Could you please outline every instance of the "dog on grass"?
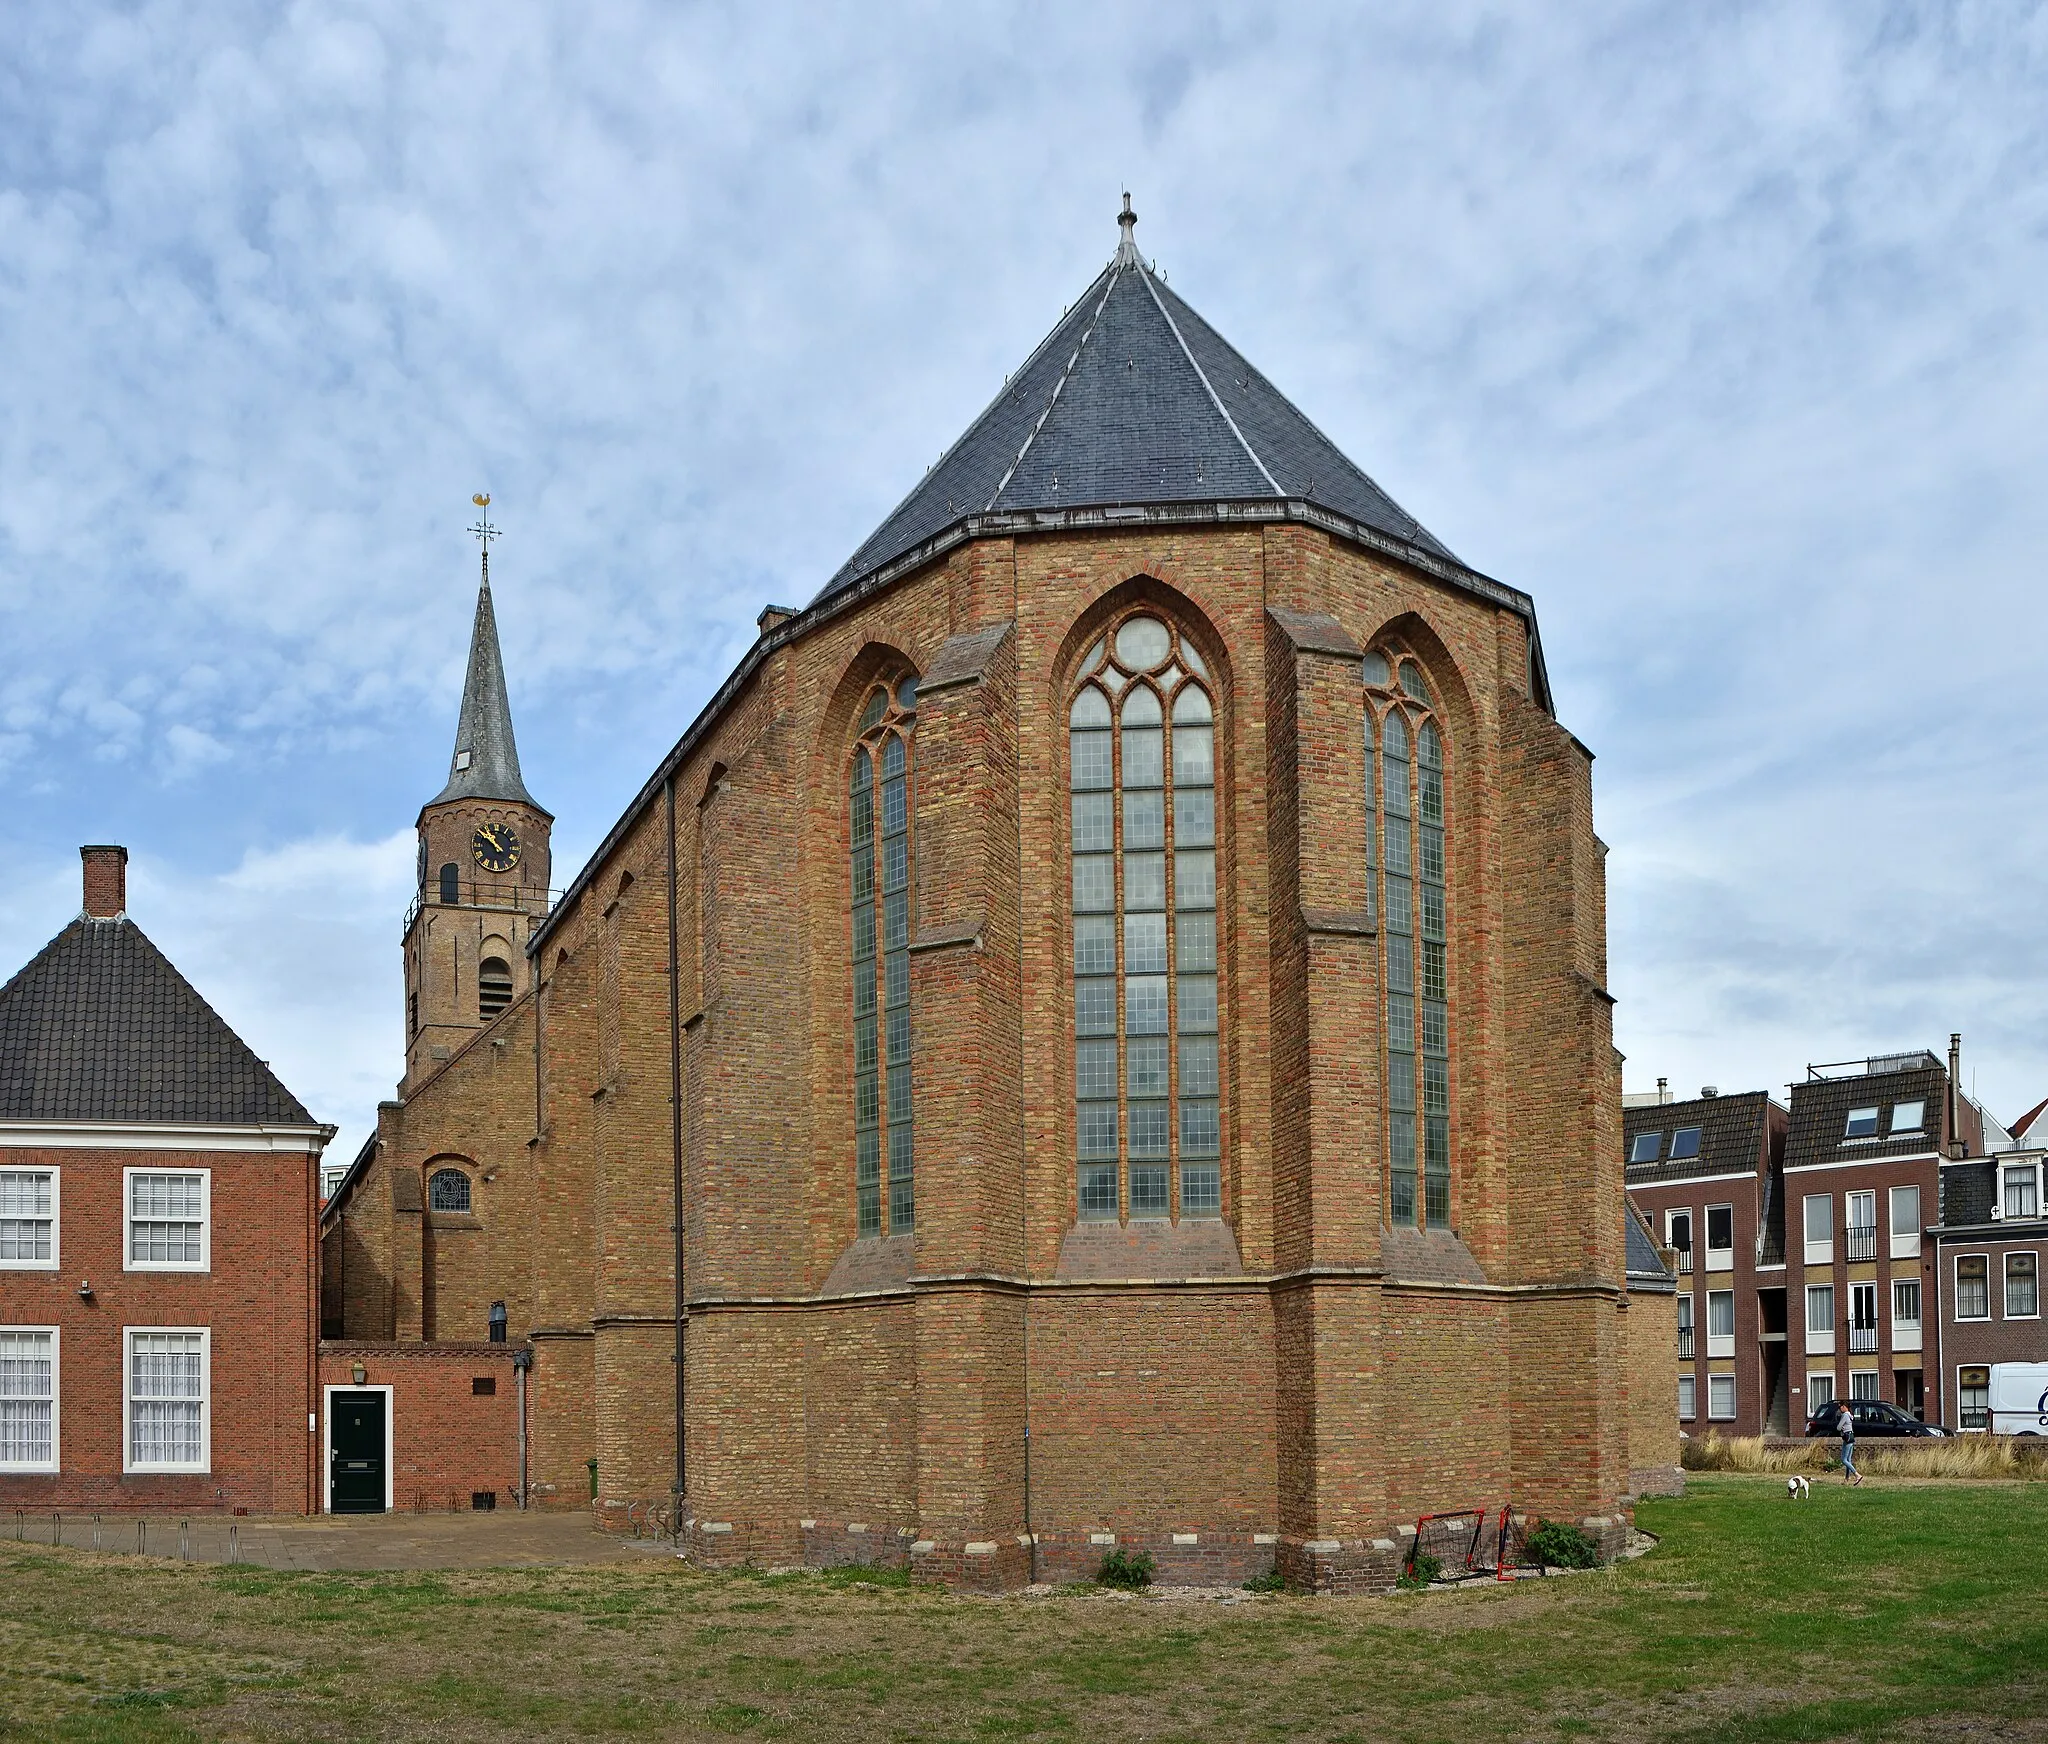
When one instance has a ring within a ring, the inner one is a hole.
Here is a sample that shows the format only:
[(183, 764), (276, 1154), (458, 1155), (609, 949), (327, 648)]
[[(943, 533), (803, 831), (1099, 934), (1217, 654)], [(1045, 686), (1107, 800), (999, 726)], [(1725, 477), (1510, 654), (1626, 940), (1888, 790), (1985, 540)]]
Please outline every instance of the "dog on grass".
[(1806, 1476), (1795, 1475), (1787, 1478), (1786, 1487), (1789, 1499), (1797, 1501), (1810, 1499), (1810, 1481)]

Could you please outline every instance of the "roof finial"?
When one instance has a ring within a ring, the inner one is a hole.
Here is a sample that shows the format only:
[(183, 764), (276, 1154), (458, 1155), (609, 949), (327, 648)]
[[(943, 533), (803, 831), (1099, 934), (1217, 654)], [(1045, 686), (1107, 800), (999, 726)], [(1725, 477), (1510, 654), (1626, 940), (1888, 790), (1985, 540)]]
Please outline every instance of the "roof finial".
[(468, 530), (478, 538), (482, 546), (482, 585), (488, 588), (488, 547), (491, 541), (500, 535), (499, 530), (489, 522), (487, 510), (491, 500), (489, 493), (477, 493), (472, 497), (473, 504), (480, 510), (478, 523)]
[(1115, 257), (1116, 265), (1142, 266), (1142, 262), (1135, 247), (1134, 232), (1137, 216), (1132, 206), (1130, 193), (1127, 189), (1123, 194), (1123, 208), (1117, 219), (1122, 234)]

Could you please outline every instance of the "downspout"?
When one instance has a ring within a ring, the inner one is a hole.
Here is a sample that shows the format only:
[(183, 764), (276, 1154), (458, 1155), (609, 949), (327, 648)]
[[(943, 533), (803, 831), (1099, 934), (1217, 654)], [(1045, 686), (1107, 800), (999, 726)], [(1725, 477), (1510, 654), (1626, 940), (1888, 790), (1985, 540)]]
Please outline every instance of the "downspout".
[(528, 1508), (528, 1471), (527, 1378), (533, 1359), (533, 1352), (530, 1346), (513, 1353), (513, 1365), (516, 1379), (518, 1428), (518, 1472), (517, 1505), (521, 1512)]
[(668, 948), (669, 1035), (671, 1047), (670, 1093), (672, 1162), (672, 1210), (675, 1318), (674, 1370), (674, 1413), (675, 1455), (673, 1489), (676, 1501), (675, 1518), (678, 1536), (681, 1530), (682, 1505), (686, 1490), (686, 1398), (684, 1184), (678, 900), (678, 879), (674, 777), (672, 772), (664, 782), (666, 830), (666, 885)]

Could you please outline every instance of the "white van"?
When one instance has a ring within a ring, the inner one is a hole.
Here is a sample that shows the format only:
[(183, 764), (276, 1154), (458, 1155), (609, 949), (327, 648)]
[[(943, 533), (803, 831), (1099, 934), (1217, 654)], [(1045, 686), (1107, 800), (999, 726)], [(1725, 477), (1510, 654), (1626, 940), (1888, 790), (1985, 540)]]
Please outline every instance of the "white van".
[(1992, 1364), (1989, 1368), (1989, 1427), (1992, 1433), (2036, 1436), (2048, 1434), (2048, 1362)]

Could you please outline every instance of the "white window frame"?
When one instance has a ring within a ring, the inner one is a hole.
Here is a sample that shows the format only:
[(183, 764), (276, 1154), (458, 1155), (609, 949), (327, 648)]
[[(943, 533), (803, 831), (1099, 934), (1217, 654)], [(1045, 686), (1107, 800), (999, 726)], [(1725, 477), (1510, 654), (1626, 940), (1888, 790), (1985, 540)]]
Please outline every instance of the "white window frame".
[(0, 1174), (48, 1175), (51, 1186), (51, 1257), (47, 1260), (12, 1260), (0, 1258), (0, 1271), (55, 1271), (60, 1269), (62, 1216), (61, 1205), (61, 1169), (54, 1165), (23, 1165), (0, 1163)]
[(1702, 1238), (1710, 1243), (1713, 1213), (1724, 1209), (1729, 1215), (1729, 1245), (1719, 1248), (1708, 1245), (1705, 1249), (1705, 1269), (1711, 1271), (1732, 1271), (1734, 1267), (1734, 1224), (1732, 1203), (1704, 1206), (1701, 1227)]
[[(1806, 1319), (1805, 1348), (1808, 1352), (1833, 1354), (1835, 1347), (1835, 1286), (1830, 1284), (1806, 1286)], [(1814, 1325), (1814, 1306), (1816, 1296), (1824, 1293), (1827, 1299), (1828, 1325), (1824, 1331)]]
[(1836, 1402), (1835, 1383), (1835, 1372), (1831, 1369), (1822, 1371), (1808, 1370), (1806, 1376), (1808, 1417), (1823, 1406)]
[(1697, 1416), (1697, 1381), (1693, 1374), (1688, 1373), (1678, 1376), (1678, 1414), (1681, 1421), (1695, 1421)]
[(329, 1514), (333, 1513), (333, 1471), (332, 1416), (334, 1395), (339, 1392), (363, 1393), (375, 1392), (384, 1394), (385, 1435), (384, 1440), (384, 1510), (388, 1514), (395, 1510), (394, 1429), (395, 1404), (394, 1387), (389, 1384), (326, 1384), (322, 1390), (322, 1439), (321, 1453), (324, 1475), (322, 1483), (322, 1510)]
[[(2000, 1303), (2003, 1319), (2010, 1321), (2037, 1320), (2041, 1318), (2041, 1291), (2039, 1254), (2030, 1250), (2009, 1250), (2001, 1255), (2000, 1279), (2001, 1285)], [(2023, 1254), (2034, 1261), (2035, 1310), (2030, 1314), (2015, 1314), (2010, 1311), (2010, 1260)]]
[[(1880, 1382), (1880, 1370), (1867, 1368), (1863, 1369), (1852, 1369), (1849, 1374), (1850, 1387), (1849, 1398), (1852, 1403), (1859, 1402), (1875, 1403), (1881, 1401)], [(1859, 1392), (1859, 1386), (1866, 1386), (1869, 1390)]]
[[(1698, 1220), (1692, 1207), (1673, 1207), (1665, 1212), (1666, 1245), (1679, 1254), (1678, 1267), (1681, 1276), (1692, 1273), (1698, 1235)], [(1686, 1244), (1681, 1248), (1675, 1240), (1675, 1225), (1678, 1218), (1685, 1221), (1687, 1236)]]
[[(1956, 1254), (1952, 1260), (1952, 1296), (1953, 1317), (1957, 1322), (1974, 1324), (1991, 1320), (1991, 1308), (1989, 1254)], [(1981, 1261), (1985, 1267), (1985, 1308), (1982, 1314), (1965, 1315), (1962, 1311), (1960, 1296), (1960, 1266), (1966, 1260)]]
[(62, 1390), (61, 1363), (61, 1327), (51, 1324), (0, 1324), (0, 1333), (47, 1334), (51, 1341), (51, 1458), (47, 1461), (0, 1461), (0, 1474), (56, 1473), (61, 1468), (61, 1412)]
[[(1896, 1352), (1922, 1349), (1923, 1336), (1924, 1293), (1918, 1278), (1893, 1278), (1892, 1283), (1892, 1311), (1891, 1348)], [(1915, 1312), (1909, 1317), (1903, 1313), (1900, 1306), (1902, 1289), (1911, 1289), (1915, 1295)]]
[[(1889, 1256), (1893, 1258), (1917, 1258), (1922, 1248), (1921, 1189), (1917, 1184), (1893, 1186), (1889, 1190)], [(1900, 1229), (1900, 1212), (1908, 1194), (1913, 1210), (1908, 1229)]]
[[(2014, 1218), (2024, 1221), (2031, 1221), (2041, 1216), (2042, 1202), (2041, 1170), (2039, 1164), (2003, 1164), (1999, 1171), (1997, 1198), (1997, 1216), (2002, 1220)], [(2031, 1176), (2035, 1209), (2032, 1213), (2014, 1212), (2005, 1205), (2009, 1179), (2014, 1176)]]
[[(1710, 1374), (1708, 1378), (1708, 1417), (1710, 1421), (1732, 1421), (1737, 1417), (1736, 1377), (1732, 1374)], [(1717, 1396), (1725, 1395), (1726, 1409), (1717, 1409)]]
[[(125, 1168), (123, 1172), (123, 1214), (121, 1222), (121, 1239), (124, 1271), (205, 1273), (211, 1271), (211, 1167), (168, 1167), (158, 1166)], [(133, 1256), (134, 1204), (133, 1195), (135, 1178), (143, 1176), (197, 1176), (200, 1180), (200, 1258), (197, 1262), (136, 1260)]]
[[(1707, 1354), (1709, 1358), (1734, 1356), (1735, 1340), (1734, 1326), (1735, 1308), (1735, 1292), (1731, 1289), (1709, 1291), (1707, 1298)], [(1725, 1300), (1730, 1330), (1724, 1334), (1718, 1334), (1713, 1331), (1716, 1301)]]
[[(122, 1328), (121, 1363), (122, 1425), (123, 1473), (162, 1473), (211, 1474), (211, 1327), (198, 1326), (133, 1325)], [(201, 1395), (200, 1400), (200, 1459), (198, 1463), (140, 1462), (133, 1458), (133, 1342), (136, 1336), (161, 1334), (198, 1335), (201, 1341), (200, 1352)]]
[[(1803, 1257), (1806, 1264), (1831, 1264), (1833, 1257), (1834, 1205), (1832, 1193), (1805, 1194), (1802, 1204), (1802, 1227)], [(1825, 1223), (1828, 1233), (1825, 1239), (1817, 1240), (1810, 1235), (1813, 1226), (1812, 1207), (1818, 1202), (1826, 1207)]]
[[(1859, 1349), (1855, 1334), (1860, 1330), (1867, 1331), (1873, 1351), (1882, 1342), (1882, 1300), (1875, 1279), (1851, 1280), (1847, 1287), (1848, 1302), (1845, 1319), (1850, 1335), (1851, 1355), (1870, 1354)], [(1869, 1321), (1860, 1327), (1857, 1318), (1859, 1300), (1868, 1300), (1870, 1316)]]
[[(1843, 1219), (1842, 1230), (1845, 1258), (1854, 1263), (1875, 1260), (1877, 1250), (1876, 1193), (1874, 1189), (1852, 1189), (1843, 1193)], [(1853, 1238), (1858, 1230), (1868, 1231), (1870, 1250), (1867, 1254), (1857, 1254)], [(1866, 1214), (1859, 1220), (1859, 1211)]]

